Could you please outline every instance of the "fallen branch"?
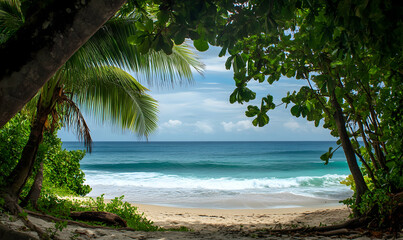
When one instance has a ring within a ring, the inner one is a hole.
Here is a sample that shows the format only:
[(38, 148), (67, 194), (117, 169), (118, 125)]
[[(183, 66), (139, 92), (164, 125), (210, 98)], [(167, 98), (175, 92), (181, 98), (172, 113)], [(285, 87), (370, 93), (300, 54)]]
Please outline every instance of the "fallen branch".
[(360, 233), (359, 231), (355, 231), (344, 228), (339, 229), (330, 231), (322, 232), (318, 233), (318, 235), (328, 236), (343, 235), (347, 235), (355, 233)]
[(105, 224), (122, 227), (127, 227), (127, 225), (126, 221), (116, 214), (108, 212), (88, 211), (84, 211), (86, 212), (71, 212), (70, 215), (71, 218), (76, 220), (87, 221), (93, 221), (107, 223)]
[(135, 230), (129, 227), (117, 228), (105, 226), (99, 226), (91, 225), (84, 223), (71, 220), (63, 219), (48, 215), (31, 211), (27, 210), (25, 211), (30, 215), (46, 220), (50, 221), (59, 222), (67, 222), (67, 224), (71, 225), (75, 225), (80, 226), (86, 228), (100, 229), (115, 230), (120, 230), (135, 231)]
[[(365, 227), (369, 221), (369, 219), (367, 218), (356, 218), (347, 221), (341, 224), (334, 225), (330, 226), (312, 227), (306, 227), (290, 229), (280, 229), (268, 230), (268, 232), (273, 233), (293, 233), (297, 232), (301, 233), (318, 232), (326, 232), (337, 231), (343, 229), (347, 230), (350, 229), (354, 229), (362, 227)], [(349, 233), (355, 233), (357, 232), (353, 232), (349, 231)]]

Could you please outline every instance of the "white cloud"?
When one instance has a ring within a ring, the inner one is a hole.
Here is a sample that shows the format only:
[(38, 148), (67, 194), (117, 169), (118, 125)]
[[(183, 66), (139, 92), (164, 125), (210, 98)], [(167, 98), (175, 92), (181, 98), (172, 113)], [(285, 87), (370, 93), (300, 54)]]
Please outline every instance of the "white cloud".
[(246, 120), (242, 120), (235, 123), (231, 122), (221, 122), (221, 125), (225, 128), (223, 129), (227, 132), (239, 131), (243, 131), (252, 128), (252, 125), (250, 121)]
[(225, 63), (227, 59), (227, 57), (222, 57), (214, 56), (216, 57), (212, 57), (201, 59), (201, 60), (205, 65), (205, 71), (207, 72), (211, 71), (212, 72), (227, 72), (232, 74), (232, 69), (231, 71), (226, 69), (225, 67)]
[(286, 122), (282, 125), (288, 129), (293, 130), (291, 131), (295, 131), (301, 129), (301, 127), (299, 123), (295, 121), (291, 120)]
[(200, 121), (198, 121), (194, 124), (191, 124), (197, 128), (197, 130), (207, 134), (212, 133), (214, 132), (213, 128), (209, 123)]
[(197, 88), (197, 90), (224, 90), (221, 88), (215, 87), (217, 88), (209, 87), (200, 87), (202, 88)]
[(230, 104), (229, 100), (225, 99), (226, 100), (218, 100), (214, 98), (205, 98), (207, 99), (203, 99), (200, 105), (205, 111), (218, 113), (223, 113), (227, 112), (227, 113), (231, 112), (235, 114), (241, 114), (245, 111), (245, 106), (240, 104)]
[(179, 120), (170, 120), (167, 122), (163, 122), (165, 123), (161, 124), (162, 127), (169, 128), (173, 128), (178, 127), (182, 125), (182, 122)]
[(301, 125), (301, 124), (294, 120), (289, 120), (283, 124), (284, 127), (292, 131), (297, 132), (307, 132), (309, 127), (307, 124), (307, 123)]

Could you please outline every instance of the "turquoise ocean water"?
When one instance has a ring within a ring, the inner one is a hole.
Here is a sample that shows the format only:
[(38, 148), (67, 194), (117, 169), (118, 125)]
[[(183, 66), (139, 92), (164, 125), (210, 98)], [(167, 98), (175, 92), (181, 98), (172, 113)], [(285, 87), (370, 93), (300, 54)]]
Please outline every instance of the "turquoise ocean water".
[[(87, 155), (81, 162), (81, 166), (86, 175), (86, 182), (94, 189), (88, 196), (98, 196), (104, 193), (106, 198), (113, 198), (117, 196), (125, 195), (125, 200), (130, 202), (180, 207), (216, 208), (232, 209), (241, 208), (271, 208), (336, 205), (338, 201), (351, 196), (353, 191), (340, 183), (349, 173), (343, 152), (339, 150), (327, 166), (318, 158), (331, 147), (336, 147), (335, 142), (95, 142), (93, 146), (93, 152)], [(83, 149), (82, 143), (74, 142), (66, 142), (62, 145), (69, 150), (78, 149)]]

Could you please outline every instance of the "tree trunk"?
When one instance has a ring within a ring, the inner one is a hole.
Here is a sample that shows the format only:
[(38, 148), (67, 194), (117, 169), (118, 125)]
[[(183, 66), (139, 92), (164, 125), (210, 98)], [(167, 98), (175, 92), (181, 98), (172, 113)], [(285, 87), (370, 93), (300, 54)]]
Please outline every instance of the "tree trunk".
[[(23, 26), (5, 43), (0, 46), (0, 97), (0, 128), (19, 111), (55, 73), (107, 20), (111, 18), (126, 1), (124, 0), (72, 0), (66, 1), (53, 0), (49, 1), (40, 1), (47, 4), (42, 7), (27, 18)], [(4, 57), (6, 56), (19, 56), (17, 57)]]
[(34, 182), (27, 196), (21, 204), (21, 206), (26, 206), (29, 202), (33, 207), (37, 208), (37, 201), (39, 198), (41, 192), (43, 180), (43, 167), (44, 163), (45, 162), (41, 161), (40, 166), (36, 175), (35, 178)]
[(333, 116), (335, 120), (337, 128), (342, 145), (347, 161), (349, 168), (354, 180), (356, 188), (356, 204), (360, 204), (362, 196), (368, 189), (362, 174), (358, 165), (354, 150), (347, 132), (344, 118), (342, 109), (340, 105), (337, 100), (335, 93), (333, 92), (330, 100), (333, 107), (335, 111)]
[(50, 112), (50, 109), (44, 109), (38, 106), (37, 114), (33, 124), (31, 128), (31, 132), (27, 143), (24, 148), (22, 152), (21, 158), (16, 166), (8, 178), (8, 185), (7, 187), (10, 194), (19, 197), (19, 196), (29, 177), (31, 175), (37, 153), (39, 146), (43, 139), (43, 134), (46, 121)]

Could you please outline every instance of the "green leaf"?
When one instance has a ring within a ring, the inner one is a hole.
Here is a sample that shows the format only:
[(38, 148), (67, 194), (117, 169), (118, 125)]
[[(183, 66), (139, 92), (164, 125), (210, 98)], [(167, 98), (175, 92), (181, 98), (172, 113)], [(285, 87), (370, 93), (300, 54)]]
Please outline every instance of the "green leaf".
[(298, 117), (299, 117), (301, 113), (300, 106), (298, 105), (294, 105), (290, 110), (292, 115)]
[(320, 158), (323, 162), (324, 161), (326, 162), (323, 164), (327, 165), (329, 162), (329, 158), (330, 160), (329, 155), (328, 153), (325, 153), (321, 155)]
[(205, 40), (201, 38), (199, 39), (198, 39), (194, 41), (194, 45), (197, 50), (202, 52), (208, 50), (209, 48), (208, 42)]
[(145, 31), (146, 29), (146, 27), (140, 22), (135, 22), (135, 27), (136, 25), (137, 30), (140, 30)]
[(259, 127), (262, 127), (269, 123), (269, 118), (267, 114), (265, 113), (259, 113), (257, 116), (257, 123)]
[(260, 111), (258, 107), (256, 106), (249, 105), (247, 108), (248, 109), (245, 113), (246, 116), (249, 117), (253, 117), (259, 113)]
[(180, 30), (182, 31), (179, 31), (175, 34), (174, 39), (175, 44), (178, 45), (182, 44), (185, 40), (186, 34), (187, 32), (184, 30)]
[(167, 23), (168, 19), (169, 19), (169, 15), (167, 11), (160, 11), (157, 15), (158, 22), (162, 25), (163, 24)]
[[(240, 68), (244, 68), (246, 65), (244, 59), (238, 54), (236, 55), (235, 56), (235, 62), (238, 70), (238, 72)], [(235, 70), (235, 67), (234, 68)]]
[(325, 165), (327, 165), (328, 164), (330, 159), (332, 158), (333, 154), (332, 149), (333, 151), (333, 147), (329, 147), (329, 148), (328, 152), (325, 153), (321, 155), (320, 159), (323, 161), (325, 161)]
[(230, 56), (226, 61), (225, 66), (227, 70), (230, 70), (232, 64), (232, 60), (234, 57), (235, 56)]
[(256, 126), (258, 125), (258, 120), (256, 117), (252, 122), (253, 125)]
[(152, 32), (153, 30), (153, 21), (151, 19), (147, 19), (145, 27), (145, 30), (149, 31), (147, 32)]
[(219, 54), (219, 57), (223, 57), (226, 53), (227, 48), (225, 45), (221, 50)]
[(245, 87), (241, 87), (239, 93), (239, 94), (241, 98), (242, 99), (238, 99), (238, 102), (242, 101), (246, 101), (247, 102), (256, 98), (256, 93), (249, 89), (250, 88)]
[(132, 35), (127, 38), (128, 43), (132, 45), (136, 45), (136, 39), (137, 39), (135, 35)]
[(306, 103), (306, 107), (309, 112), (312, 110), (313, 104), (311, 101), (307, 100)]
[(230, 96), (229, 100), (231, 104), (235, 103), (237, 101), (237, 97), (236, 97), (238, 93), (238, 88), (236, 88), (232, 94)]
[(140, 53), (145, 54), (149, 51), (151, 44), (149, 40), (148, 39), (144, 39), (146, 40), (142, 42), (144, 43), (142, 43), (138, 45), (137, 44), (137, 49), (138, 49)]

